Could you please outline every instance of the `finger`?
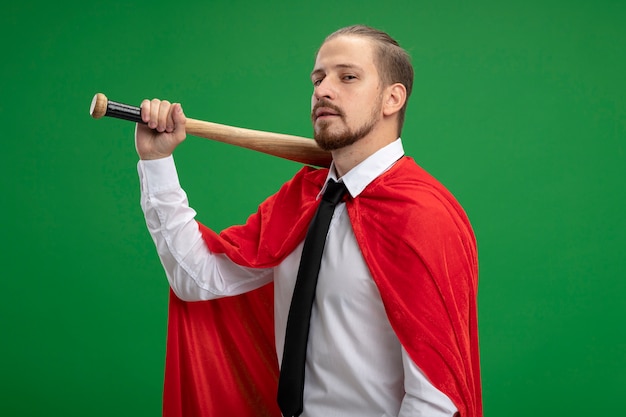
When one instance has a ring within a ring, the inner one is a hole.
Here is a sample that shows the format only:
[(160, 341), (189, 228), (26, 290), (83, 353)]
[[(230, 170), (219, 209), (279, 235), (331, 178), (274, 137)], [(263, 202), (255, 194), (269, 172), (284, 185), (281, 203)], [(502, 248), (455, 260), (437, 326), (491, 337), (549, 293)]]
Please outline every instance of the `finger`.
[(171, 106), (170, 102), (166, 100), (162, 100), (160, 105), (158, 113), (158, 124), (156, 128), (158, 132), (164, 132), (166, 129), (167, 121)]
[(160, 100), (155, 98), (151, 100), (150, 107), (150, 113), (149, 117), (148, 126), (152, 129), (153, 129), (157, 128), (158, 124), (159, 109), (161, 104)]
[(140, 106), (141, 118), (144, 123), (148, 123), (148, 122), (150, 118), (150, 101), (146, 99), (144, 99), (141, 104)]
[(177, 103), (173, 103), (170, 107), (167, 115), (166, 122), (166, 126), (165, 128), (166, 132), (170, 133), (174, 131), (175, 126), (174, 115), (176, 112), (178, 107)]

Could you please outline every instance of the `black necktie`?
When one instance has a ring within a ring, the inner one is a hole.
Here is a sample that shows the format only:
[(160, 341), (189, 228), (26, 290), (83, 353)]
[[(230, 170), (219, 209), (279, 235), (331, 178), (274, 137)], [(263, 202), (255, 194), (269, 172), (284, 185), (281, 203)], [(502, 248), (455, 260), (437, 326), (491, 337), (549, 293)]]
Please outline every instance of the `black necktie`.
[(310, 319), (321, 260), (330, 223), (335, 207), (341, 200), (346, 191), (345, 184), (330, 180), (327, 185), (320, 204), (310, 225), (305, 239), (298, 273), (289, 312), (286, 329), (285, 341), (278, 387), (278, 403), (283, 415), (287, 417), (299, 416), (303, 409), (303, 393), (306, 351), (310, 324)]

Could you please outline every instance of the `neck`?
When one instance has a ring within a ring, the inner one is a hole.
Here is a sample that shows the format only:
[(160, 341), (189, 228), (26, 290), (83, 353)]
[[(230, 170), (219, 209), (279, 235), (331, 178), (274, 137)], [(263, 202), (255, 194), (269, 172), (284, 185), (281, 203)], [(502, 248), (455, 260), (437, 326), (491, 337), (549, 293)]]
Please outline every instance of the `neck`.
[(380, 149), (393, 142), (397, 139), (395, 129), (388, 131), (380, 131), (374, 130), (368, 135), (360, 139), (356, 142), (348, 146), (335, 150), (331, 152), (337, 175), (341, 177)]

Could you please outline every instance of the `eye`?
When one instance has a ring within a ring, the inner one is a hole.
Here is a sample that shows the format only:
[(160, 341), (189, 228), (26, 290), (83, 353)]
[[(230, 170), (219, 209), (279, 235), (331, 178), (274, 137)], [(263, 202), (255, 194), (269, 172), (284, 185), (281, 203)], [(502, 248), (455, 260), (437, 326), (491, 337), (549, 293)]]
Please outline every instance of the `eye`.
[(345, 81), (352, 81), (357, 79), (356, 75), (348, 74), (346, 75), (345, 75), (341, 78)]
[(314, 86), (319, 86), (321, 83), (323, 79), (321, 78), (317, 78), (312, 80)]

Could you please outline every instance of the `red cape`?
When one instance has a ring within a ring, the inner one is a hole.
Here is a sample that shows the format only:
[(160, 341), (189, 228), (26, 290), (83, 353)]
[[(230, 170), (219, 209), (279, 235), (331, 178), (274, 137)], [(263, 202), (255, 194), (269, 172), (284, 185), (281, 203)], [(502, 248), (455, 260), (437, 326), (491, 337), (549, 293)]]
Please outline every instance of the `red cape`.
[[(462, 417), (481, 417), (482, 411), (477, 321), (477, 289), (478, 271), (475, 238), (470, 224), (462, 208), (448, 190), (408, 157), (404, 157), (391, 169), (375, 180), (355, 199), (348, 198), (346, 205), (356, 238), (374, 280), (378, 287), (391, 324), (404, 348), (433, 384), (454, 402)], [(276, 401), (278, 369), (274, 340), (273, 305), (273, 288), (271, 284), (247, 294), (205, 302), (185, 303), (171, 293), (169, 315), (163, 412), (166, 417), (230, 415), (245, 416), (280, 416)], [(318, 203), (317, 198), (329, 170), (304, 167), (274, 195), (264, 201), (244, 225), (231, 227), (218, 234), (200, 224), (200, 229), (210, 251), (223, 253), (240, 265), (263, 268), (276, 266), (303, 240)]]

